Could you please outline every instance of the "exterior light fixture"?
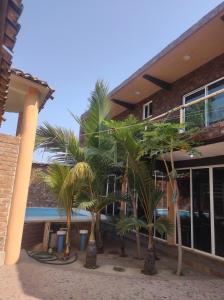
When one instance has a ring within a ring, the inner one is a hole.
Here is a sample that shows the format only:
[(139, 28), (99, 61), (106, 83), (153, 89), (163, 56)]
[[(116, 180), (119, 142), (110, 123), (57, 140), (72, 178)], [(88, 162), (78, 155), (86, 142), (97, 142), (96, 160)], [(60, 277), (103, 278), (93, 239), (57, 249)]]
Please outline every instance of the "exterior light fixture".
[(189, 61), (191, 58), (192, 57), (188, 54), (187, 54), (183, 56), (184, 61)]

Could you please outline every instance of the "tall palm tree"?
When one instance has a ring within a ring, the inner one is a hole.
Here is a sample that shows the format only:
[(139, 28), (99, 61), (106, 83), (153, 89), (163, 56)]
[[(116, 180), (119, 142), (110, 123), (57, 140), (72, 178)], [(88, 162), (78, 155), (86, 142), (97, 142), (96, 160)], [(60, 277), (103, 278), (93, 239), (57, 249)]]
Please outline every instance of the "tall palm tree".
[(185, 124), (178, 124), (162, 121), (163, 122), (151, 123), (147, 124), (147, 129), (144, 133), (143, 146), (148, 155), (155, 158), (160, 159), (163, 161), (170, 184), (173, 196), (174, 208), (176, 212), (177, 235), (178, 237), (178, 256), (177, 275), (181, 275), (182, 269), (182, 240), (181, 223), (179, 211), (179, 201), (178, 196), (179, 194), (177, 180), (177, 172), (175, 167), (174, 158), (174, 151), (182, 151), (197, 156), (201, 154), (193, 148), (196, 145), (194, 137), (198, 134), (198, 130), (196, 128), (189, 130), (185, 131)]
[[(135, 176), (134, 171), (129, 169), (129, 152), (125, 146), (127, 140), (131, 141), (131, 139), (135, 140), (142, 126), (137, 124), (137, 120), (134, 116), (130, 115), (127, 119), (120, 121), (109, 120), (104, 123), (113, 131), (111, 135), (114, 139), (116, 146), (116, 150), (115, 148), (117, 160), (122, 167), (121, 178), (122, 185), (121, 188), (123, 193), (129, 192), (131, 201), (130, 205), (132, 206), (134, 216), (137, 217), (137, 200), (135, 188), (135, 184), (133, 184), (133, 179)], [(137, 257), (141, 260), (141, 250), (139, 230), (138, 226), (135, 228), (136, 234)], [(121, 256), (126, 256), (125, 249), (124, 235), (121, 233)], [(120, 207), (120, 218), (124, 220), (125, 214), (125, 210), (126, 204), (123, 202), (121, 202)], [(140, 148), (135, 149), (138, 144), (133, 144), (132, 152), (136, 151), (136, 156), (139, 151), (140, 153)]]
[[(89, 100), (89, 108), (85, 116), (86, 117), (79, 118), (73, 115), (75, 119), (79, 124), (82, 131), (84, 143), (86, 159), (92, 170), (95, 175), (95, 191), (97, 191), (98, 196), (96, 197), (97, 201), (102, 201), (101, 195), (105, 194), (103, 181), (105, 182), (108, 174), (115, 168), (116, 162), (115, 152), (114, 150), (116, 146), (107, 134), (105, 134), (106, 126), (105, 121), (110, 119), (110, 102), (108, 96), (108, 88), (104, 81), (98, 80), (96, 83), (94, 91), (91, 94)], [(100, 214), (96, 212), (96, 236), (98, 252), (101, 253), (103, 252), (103, 244), (101, 235), (100, 224)]]
[(153, 222), (154, 215), (154, 211), (162, 195), (160, 191), (155, 190), (153, 179), (153, 169), (149, 162), (145, 158), (145, 152), (141, 145), (141, 141), (139, 138), (144, 127), (140, 124), (139, 124), (135, 118), (131, 116), (126, 121), (114, 121), (114, 120), (107, 122), (108, 126), (111, 130), (113, 136), (126, 153), (128, 160), (130, 170), (134, 171), (135, 177), (135, 187), (138, 194), (138, 198), (144, 211), (145, 221), (139, 220), (135, 217), (125, 219), (121, 221), (120, 232), (122, 232), (122, 228), (132, 228), (134, 227), (138, 229), (144, 227), (148, 232), (148, 244), (147, 253), (145, 257), (144, 270), (145, 274), (156, 274), (155, 261), (155, 257), (153, 237), (153, 226), (160, 232), (172, 232), (172, 225), (167, 218), (161, 217)]
[[(109, 118), (110, 107), (108, 97), (108, 89), (103, 81), (97, 81), (95, 88), (89, 99), (89, 109), (85, 118), (78, 118), (73, 115), (75, 119), (79, 123), (84, 135), (85, 144), (81, 147), (77, 139), (72, 131), (61, 127), (55, 127), (47, 123), (46, 123), (38, 128), (37, 133), (36, 147), (39, 149), (43, 149), (51, 154), (54, 160), (67, 164), (73, 167), (80, 162), (85, 162), (89, 164), (95, 176), (94, 183), (95, 195), (97, 194), (96, 200), (99, 202), (102, 201), (101, 195), (105, 193), (104, 188), (104, 182), (111, 169), (115, 168), (116, 166), (114, 155), (114, 149), (115, 145), (112, 142), (109, 135), (101, 134), (104, 132), (105, 126), (104, 121)], [(100, 213), (97, 211), (96, 218), (96, 234), (98, 243), (98, 249), (102, 251), (103, 248), (100, 227)]]

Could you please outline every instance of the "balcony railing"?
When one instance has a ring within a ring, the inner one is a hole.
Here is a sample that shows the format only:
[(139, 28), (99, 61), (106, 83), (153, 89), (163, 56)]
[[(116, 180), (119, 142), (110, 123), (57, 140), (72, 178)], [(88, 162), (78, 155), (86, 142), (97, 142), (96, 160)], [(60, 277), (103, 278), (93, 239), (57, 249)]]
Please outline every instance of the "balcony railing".
[(153, 121), (164, 119), (171, 122), (181, 123), (181, 124), (185, 123), (186, 128), (199, 127), (206, 127), (210, 125), (224, 120), (224, 88), (215, 92), (205, 96), (193, 101), (176, 107), (166, 112), (151, 119)]

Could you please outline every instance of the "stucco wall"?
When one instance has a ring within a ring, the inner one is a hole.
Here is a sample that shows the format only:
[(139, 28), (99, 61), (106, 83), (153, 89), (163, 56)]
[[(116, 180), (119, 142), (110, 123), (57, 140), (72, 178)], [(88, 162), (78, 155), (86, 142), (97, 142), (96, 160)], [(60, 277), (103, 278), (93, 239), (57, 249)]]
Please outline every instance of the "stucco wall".
[(6, 237), (8, 217), (9, 213), (12, 196), (13, 191), (13, 187), (18, 156), (19, 150), (19, 138), (11, 136), (0, 134), (0, 264), (2, 264), (4, 259), (4, 250)]

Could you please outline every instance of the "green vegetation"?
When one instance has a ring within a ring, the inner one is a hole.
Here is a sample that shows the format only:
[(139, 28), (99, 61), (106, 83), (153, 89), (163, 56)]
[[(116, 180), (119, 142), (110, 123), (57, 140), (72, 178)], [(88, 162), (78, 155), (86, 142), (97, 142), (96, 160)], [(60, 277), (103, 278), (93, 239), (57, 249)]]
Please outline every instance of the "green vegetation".
[[(174, 161), (174, 151), (179, 150), (195, 154), (192, 143), (196, 131), (184, 131), (182, 126), (164, 121), (155, 123), (148, 121), (140, 124), (135, 117), (131, 116), (121, 121), (110, 120), (110, 103), (108, 97), (108, 89), (104, 82), (98, 81), (90, 97), (88, 112), (81, 118), (72, 115), (79, 124), (82, 132), (82, 146), (79, 142), (72, 131), (64, 128), (56, 127), (46, 123), (37, 130), (37, 148), (43, 149), (51, 154), (55, 163), (49, 169), (48, 181), (50, 186), (58, 197), (59, 205), (65, 209), (67, 216), (67, 233), (65, 254), (69, 256), (71, 212), (72, 207), (90, 210), (92, 216), (91, 231), (86, 256), (86, 267), (95, 269), (97, 261), (97, 252), (103, 252), (103, 240), (101, 235), (100, 214), (103, 208), (118, 200), (120, 204), (120, 219), (117, 225), (118, 234), (124, 237), (126, 233), (135, 230), (136, 235), (137, 255), (141, 259), (140, 230), (144, 229), (148, 234), (148, 243), (143, 272), (151, 275), (156, 273), (156, 262), (154, 238), (154, 229), (161, 234), (173, 234), (173, 225), (167, 217), (154, 218), (154, 213), (163, 194), (155, 185), (154, 180), (156, 160), (162, 160), (172, 189), (173, 199), (177, 214), (178, 250), (179, 250), (177, 274), (181, 273), (182, 252), (180, 216), (178, 210), (178, 187), (176, 181), (176, 173)], [(117, 193), (105, 196), (105, 182), (110, 174), (118, 175), (121, 182), (121, 188)], [(128, 217), (125, 213), (126, 202), (131, 203), (132, 212)], [(145, 214), (139, 218), (138, 214), (138, 205)], [(121, 244), (122, 253), (125, 254), (124, 243)]]

